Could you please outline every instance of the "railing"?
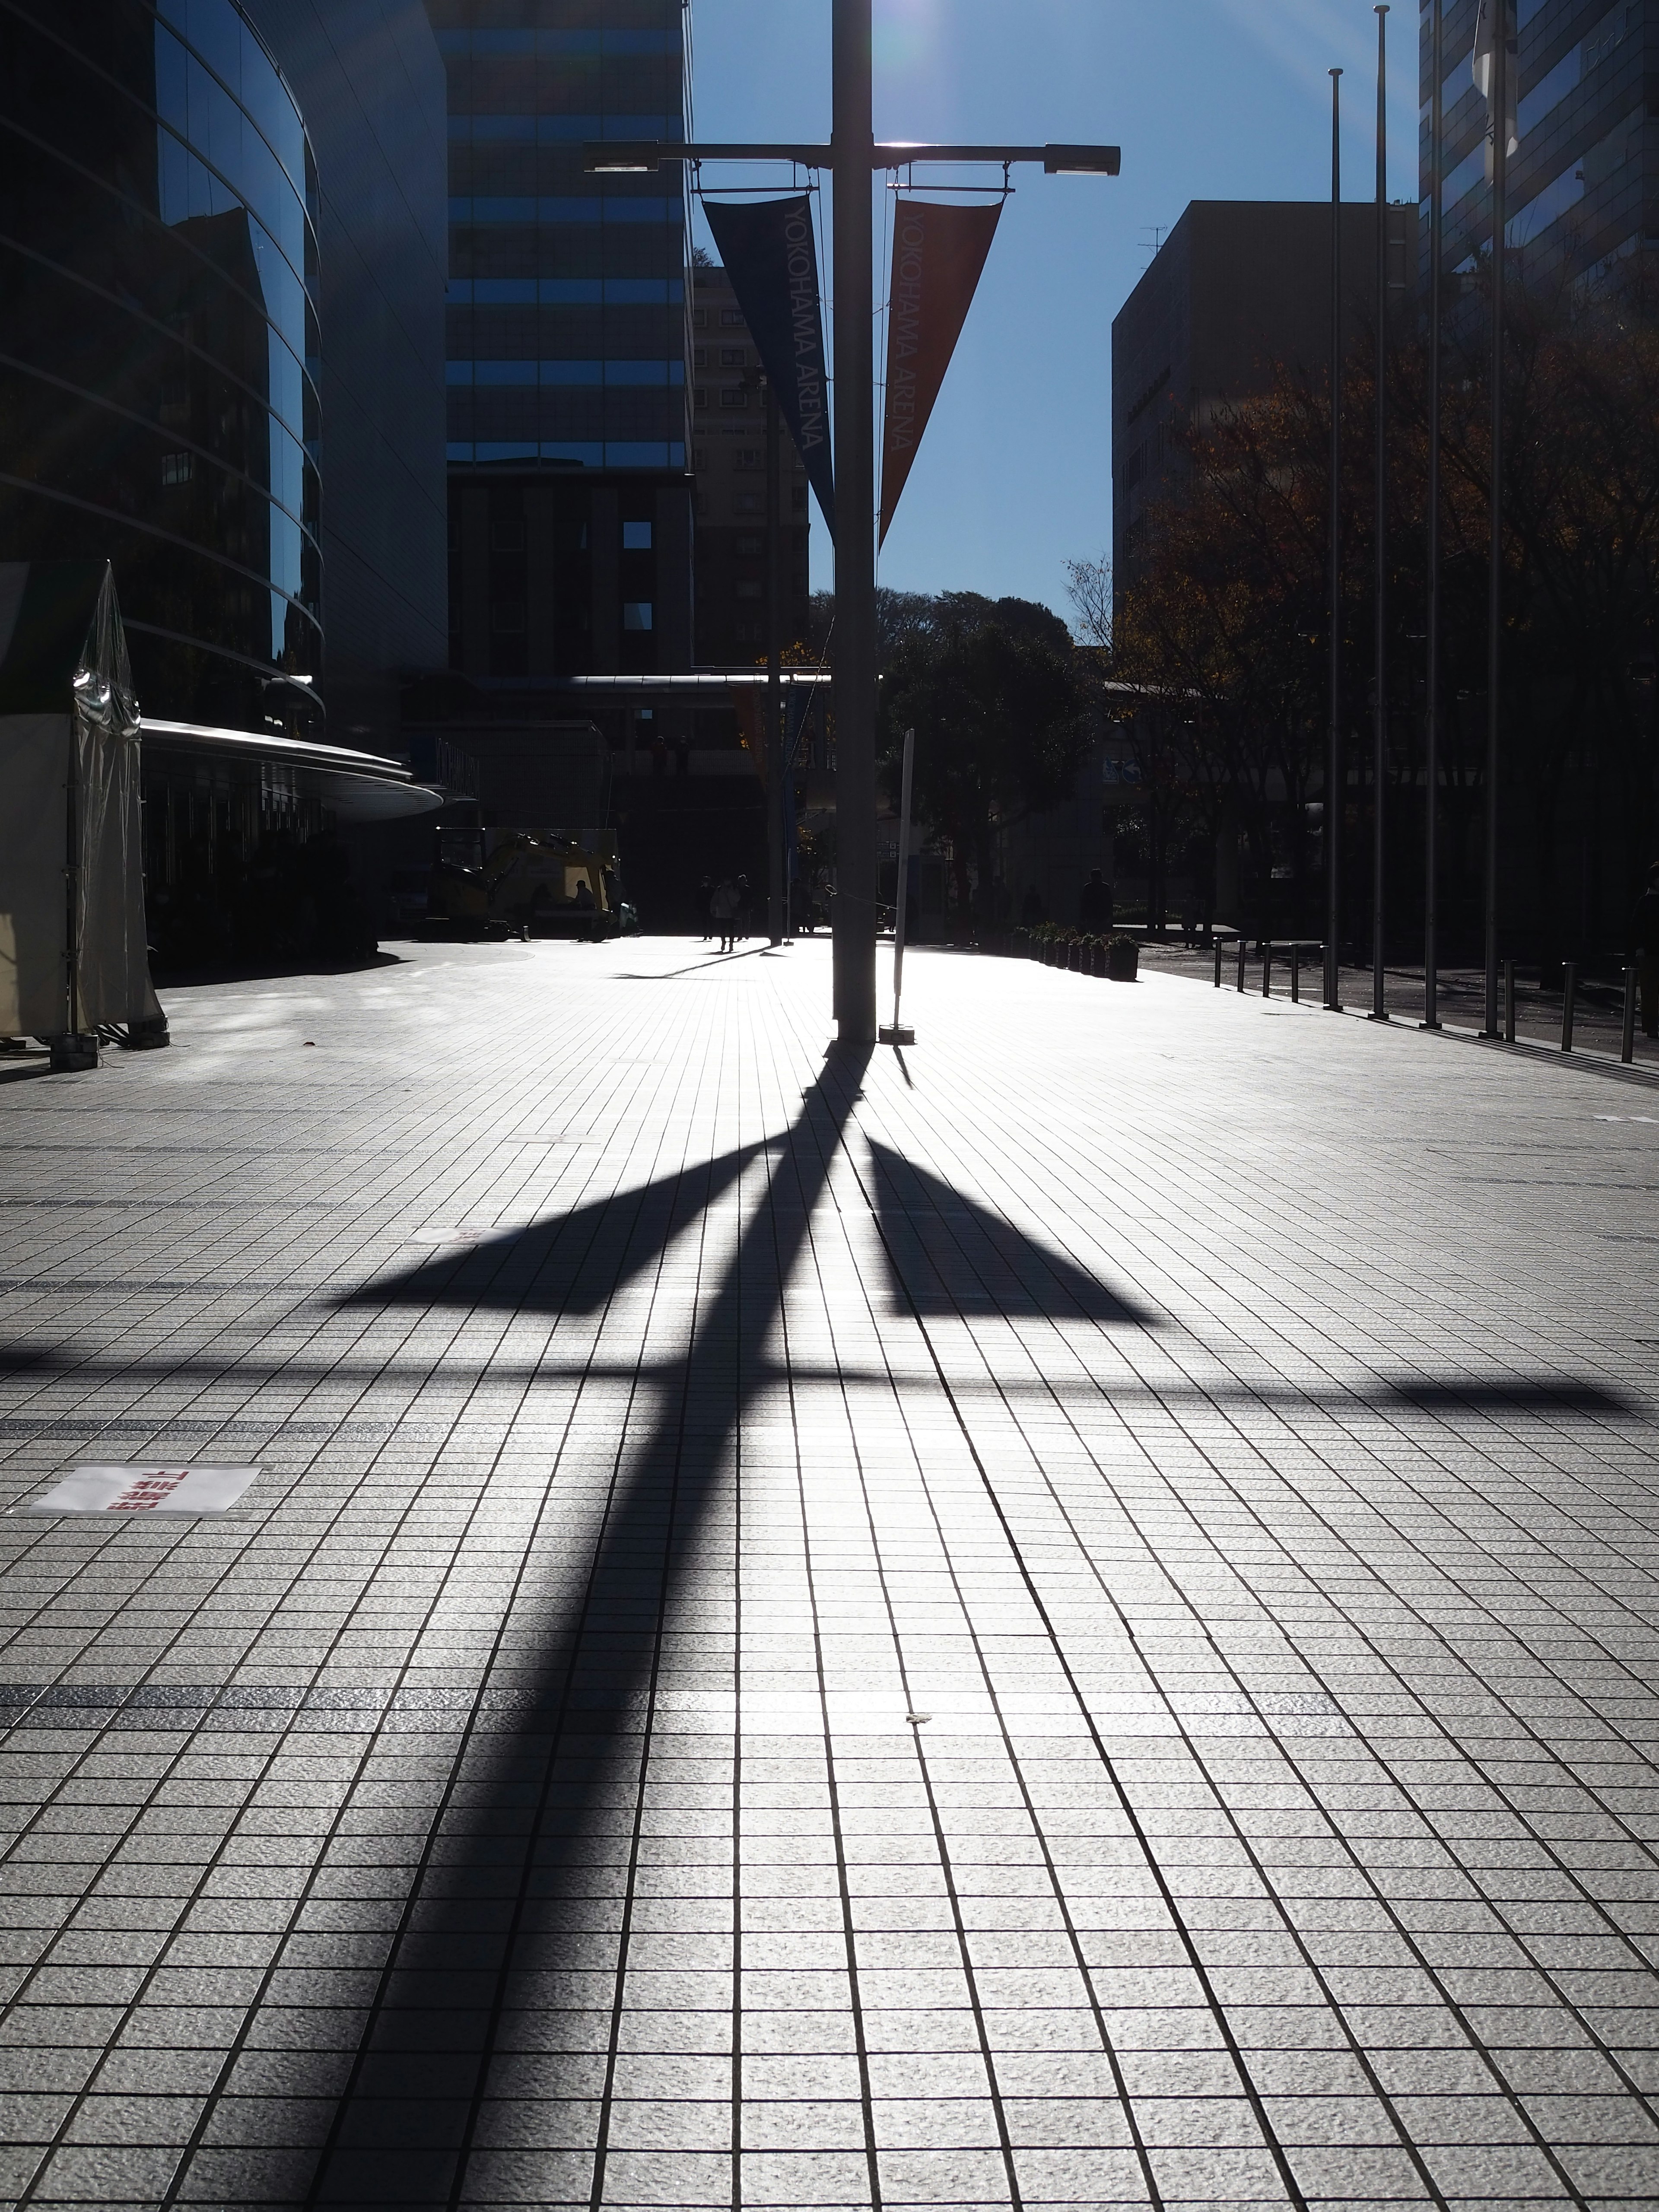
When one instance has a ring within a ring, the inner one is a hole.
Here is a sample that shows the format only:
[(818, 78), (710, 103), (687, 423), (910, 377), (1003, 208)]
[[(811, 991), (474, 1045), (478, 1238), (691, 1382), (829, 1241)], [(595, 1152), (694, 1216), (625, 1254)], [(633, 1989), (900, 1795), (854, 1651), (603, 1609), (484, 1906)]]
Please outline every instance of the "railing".
[[(1144, 924), (1116, 927), (1106, 936), (1050, 932), (1046, 927), (1000, 928), (985, 932), (978, 940), (981, 951), (1097, 975), (1109, 975), (1111, 940), (1130, 940), (1135, 946), (1171, 941)], [(1289, 963), (1291, 1001), (1300, 1004), (1304, 961), (1322, 969), (1326, 945), (1320, 939), (1254, 939), (1261, 964), (1261, 996), (1272, 998), (1274, 965)], [(1221, 989), (1224, 957), (1232, 952), (1236, 991), (1245, 992), (1252, 939), (1249, 933), (1214, 924), (1194, 943), (1182, 939), (1184, 950), (1209, 949), (1213, 956), (1213, 988)], [(1639, 999), (1639, 970), (1630, 965), (1622, 970), (1623, 994), (1620, 1060), (1628, 1066), (1635, 1060), (1635, 1035)], [(1579, 981), (1577, 963), (1565, 963), (1559, 1050), (1574, 1054)], [(1500, 1017), (1504, 1042), (1516, 1042), (1516, 962), (1507, 959), (1502, 969)]]

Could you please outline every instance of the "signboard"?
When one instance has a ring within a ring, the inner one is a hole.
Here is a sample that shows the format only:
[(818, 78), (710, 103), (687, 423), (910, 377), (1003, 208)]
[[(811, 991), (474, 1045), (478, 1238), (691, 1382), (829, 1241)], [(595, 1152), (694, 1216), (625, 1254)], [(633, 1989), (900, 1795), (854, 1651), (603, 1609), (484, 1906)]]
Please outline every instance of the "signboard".
[(804, 195), (744, 205), (705, 199), (702, 206), (738, 301), (806, 472), (832, 540), (836, 524), (829, 410), (829, 380), (809, 196)]
[(102, 1513), (155, 1513), (191, 1516), (222, 1512), (238, 1502), (260, 1470), (257, 1465), (204, 1467), (109, 1465), (78, 1467), (52, 1490), (13, 1509), (17, 1513), (54, 1515)]
[(967, 315), (1001, 214), (1001, 201), (988, 207), (968, 207), (900, 198), (896, 204), (892, 272), (889, 312), (886, 395), (881, 493), (880, 537), (884, 539)]

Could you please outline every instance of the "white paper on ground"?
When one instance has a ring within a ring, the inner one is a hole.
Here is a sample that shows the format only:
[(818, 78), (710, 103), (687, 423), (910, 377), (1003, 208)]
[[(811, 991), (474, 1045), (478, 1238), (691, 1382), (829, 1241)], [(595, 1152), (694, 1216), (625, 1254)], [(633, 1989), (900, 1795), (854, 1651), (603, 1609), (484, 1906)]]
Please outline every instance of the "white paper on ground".
[(94, 1465), (78, 1468), (48, 1492), (11, 1509), (15, 1513), (40, 1514), (130, 1513), (144, 1512), (194, 1515), (223, 1512), (239, 1500), (259, 1471), (257, 1465), (185, 1467), (178, 1466)]

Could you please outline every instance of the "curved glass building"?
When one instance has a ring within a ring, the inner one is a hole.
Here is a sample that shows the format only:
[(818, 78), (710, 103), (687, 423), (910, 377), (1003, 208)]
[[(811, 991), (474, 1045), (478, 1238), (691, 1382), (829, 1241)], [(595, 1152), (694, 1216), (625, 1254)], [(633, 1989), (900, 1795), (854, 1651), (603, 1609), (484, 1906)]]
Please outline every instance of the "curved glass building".
[(307, 696), (322, 666), (315, 166), (300, 112), (270, 55), (234, 0), (0, 0), (0, 551), (36, 559), (96, 556), (112, 560), (139, 697), (147, 718), (310, 735), (317, 720)]

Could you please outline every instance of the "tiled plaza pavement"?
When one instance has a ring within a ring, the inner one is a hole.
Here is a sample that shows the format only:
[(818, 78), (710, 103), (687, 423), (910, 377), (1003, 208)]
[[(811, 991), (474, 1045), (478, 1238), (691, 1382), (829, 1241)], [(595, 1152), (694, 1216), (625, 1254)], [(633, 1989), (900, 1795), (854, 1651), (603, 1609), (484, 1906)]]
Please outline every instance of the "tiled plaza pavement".
[(3, 2197), (16, 2206), (797, 2207), (1659, 2204), (1659, 1476), (1655, 1470), (1659, 1086), (1151, 977), (1133, 989), (1007, 961), (919, 954), (909, 975), (915, 1050), (826, 1060), (827, 946), (714, 960), (696, 945), (428, 948), (368, 974), (175, 993), (173, 1050), (1, 1087), (0, 1430), (7, 1505), (87, 1461), (258, 1462), (259, 1478), (226, 1516), (7, 1520)]

